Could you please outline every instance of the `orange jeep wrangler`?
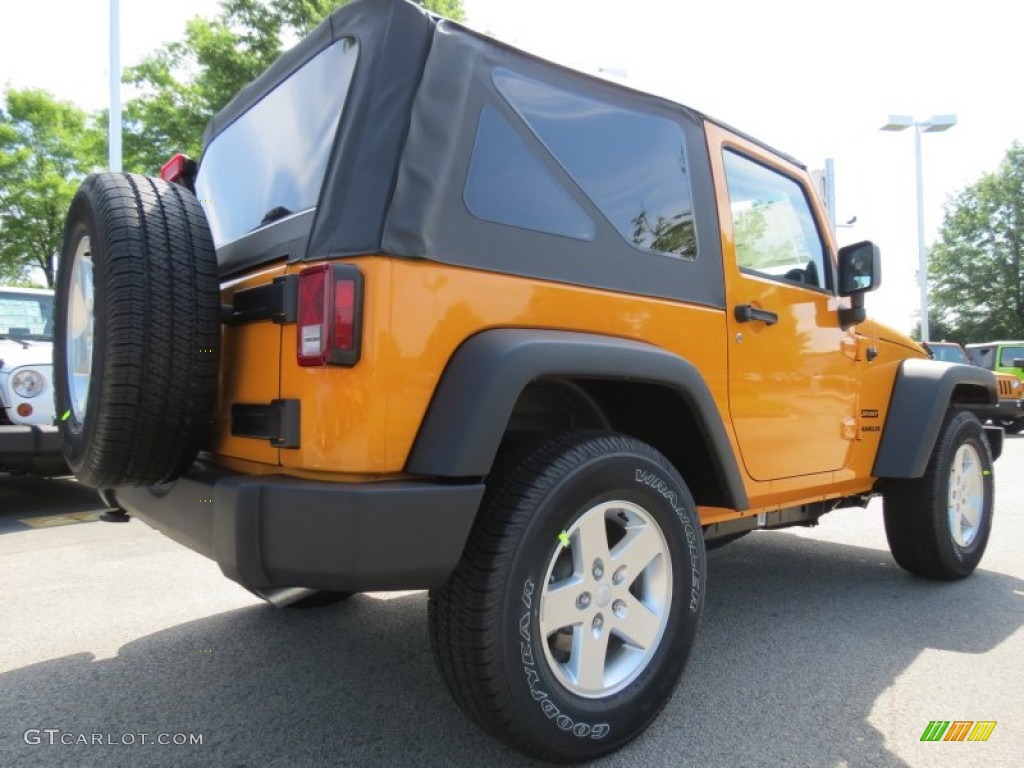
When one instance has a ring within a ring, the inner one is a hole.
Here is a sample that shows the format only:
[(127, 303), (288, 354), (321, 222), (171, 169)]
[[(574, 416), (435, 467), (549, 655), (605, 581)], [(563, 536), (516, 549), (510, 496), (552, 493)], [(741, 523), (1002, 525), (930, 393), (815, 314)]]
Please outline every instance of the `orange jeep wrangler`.
[(970, 409), (997, 401), (994, 374), (976, 367), (935, 362), (917, 342), (865, 318), (864, 295), (880, 283), (878, 249), (866, 242), (837, 249), (808, 173), (800, 163), (694, 110), (540, 60), (399, 0), (357, 0), (340, 9), (233, 99), (209, 124), (200, 162), (177, 156), (158, 179), (106, 172), (85, 179), (69, 211), (57, 290), (56, 396), (65, 456), (82, 483), (101, 489), (113, 505), (216, 561), (228, 577), (279, 606), (319, 591), (332, 600), (366, 590), (429, 589), (429, 633), (441, 675), (461, 709), (485, 730), (535, 758), (565, 761), (591, 759), (626, 744), (651, 722), (675, 690), (694, 641), (707, 590), (705, 548), (756, 529), (815, 524), (825, 512), (883, 496), (887, 535), (896, 561), (913, 574), (952, 581), (972, 573), (985, 550), (993, 515), (993, 460), (1000, 453), (1002, 430), (984, 428)]

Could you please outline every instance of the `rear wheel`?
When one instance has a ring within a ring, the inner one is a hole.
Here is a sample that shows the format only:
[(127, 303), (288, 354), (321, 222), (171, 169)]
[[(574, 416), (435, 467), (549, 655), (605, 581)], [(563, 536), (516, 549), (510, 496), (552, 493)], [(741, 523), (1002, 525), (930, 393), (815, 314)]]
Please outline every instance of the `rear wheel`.
[(591, 759), (618, 748), (639, 734), (669, 700), (689, 656), (703, 607), (705, 565), (702, 535), (692, 498), (684, 482), (664, 457), (643, 442), (613, 433), (575, 432), (542, 439), (501, 456), (489, 478), (487, 493), (459, 566), (443, 587), (430, 593), (429, 619), (433, 652), (446, 684), (461, 709), (481, 727), (517, 749), (541, 760), (572, 761)]
[(67, 217), (64, 245), (56, 283), (54, 366), (55, 397), (65, 458), (80, 482), (99, 488), (162, 483), (178, 476), (193, 462), (211, 418), (216, 396), (219, 350), (219, 288), (214, 249), (204, 214), (193, 194), (163, 181), (130, 174), (106, 173), (89, 176), (76, 193)]
[(962, 578), (974, 571), (984, 554), (992, 522), (994, 491), (991, 453), (980, 422), (972, 413), (952, 410), (944, 422), (924, 475), (918, 479), (890, 481), (884, 497), (884, 513), (886, 532), (892, 554), (899, 565), (914, 574), (937, 579), (953, 580)]

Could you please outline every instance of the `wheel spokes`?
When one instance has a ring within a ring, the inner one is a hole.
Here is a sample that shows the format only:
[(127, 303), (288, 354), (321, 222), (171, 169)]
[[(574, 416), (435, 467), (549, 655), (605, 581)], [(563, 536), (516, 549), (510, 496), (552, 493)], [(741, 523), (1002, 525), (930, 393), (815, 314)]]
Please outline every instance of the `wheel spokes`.
[(583, 621), (583, 615), (578, 605), (581, 590), (582, 580), (573, 578), (548, 587), (543, 593), (541, 602), (539, 623), (543, 635), (547, 637), (560, 629), (572, 626)]
[(613, 632), (629, 645), (639, 650), (648, 650), (659, 640), (663, 617), (630, 594), (623, 599), (624, 604), (621, 618), (617, 613)]
[(539, 609), (539, 628), (544, 639), (545, 656), (554, 674), (567, 689), (586, 698), (604, 697), (628, 685), (649, 663), (665, 630), (671, 599), (672, 583), (667, 541), (653, 518), (642, 508), (632, 502), (616, 501), (601, 503), (585, 512), (563, 533), (549, 563)]
[(963, 547), (969, 547), (976, 538), (982, 522), (985, 501), (984, 480), (980, 458), (974, 446), (965, 443), (958, 448), (950, 467), (947, 505), (950, 534), (957, 545)]
[(575, 573), (584, 574), (589, 570), (593, 570), (594, 563), (599, 562), (606, 565), (610, 559), (605, 518), (603, 514), (584, 514), (570, 539), (572, 547)]
[(574, 632), (569, 672), (582, 688), (593, 691), (599, 691), (605, 687), (609, 633), (605, 627), (595, 629), (592, 625), (578, 627)]
[[(626, 537), (616, 545), (611, 554), (611, 562), (616, 573), (621, 573), (623, 578), (629, 578), (631, 583), (638, 576), (651, 564), (654, 559), (662, 555), (663, 551), (661, 544), (658, 539), (659, 534), (644, 525), (635, 525), (628, 528)], [(620, 568), (626, 569), (620, 572)]]

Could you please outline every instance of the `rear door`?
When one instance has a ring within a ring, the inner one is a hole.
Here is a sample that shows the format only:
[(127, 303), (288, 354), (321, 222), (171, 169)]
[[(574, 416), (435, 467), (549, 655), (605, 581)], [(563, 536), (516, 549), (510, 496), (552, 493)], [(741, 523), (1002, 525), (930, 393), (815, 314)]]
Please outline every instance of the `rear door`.
[(857, 431), (856, 419), (858, 375), (855, 338), (840, 329), (831, 243), (822, 224), (821, 210), (807, 185), (807, 176), (759, 146), (711, 125), (709, 135), (723, 243), (723, 260), (726, 278), (729, 361), (729, 406), (743, 462), (748, 474), (756, 480), (771, 480), (838, 470), (846, 466)]

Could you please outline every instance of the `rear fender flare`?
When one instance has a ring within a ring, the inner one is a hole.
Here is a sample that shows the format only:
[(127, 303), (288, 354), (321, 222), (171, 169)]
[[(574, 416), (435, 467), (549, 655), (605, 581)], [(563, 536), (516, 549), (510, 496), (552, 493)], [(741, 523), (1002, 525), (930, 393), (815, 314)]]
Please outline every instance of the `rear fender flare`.
[(464, 341), (454, 353), (443, 373), (407, 461), (405, 469), (411, 474), (455, 478), (482, 477), (488, 474), (520, 393), (532, 382), (545, 377), (568, 377), (628, 381), (660, 385), (674, 390), (692, 413), (713, 459), (732, 509), (746, 509), (749, 505), (736, 460), (717, 405), (703, 377), (692, 363), (661, 348), (641, 342), (594, 334), (530, 329), (495, 329), (481, 332)]

